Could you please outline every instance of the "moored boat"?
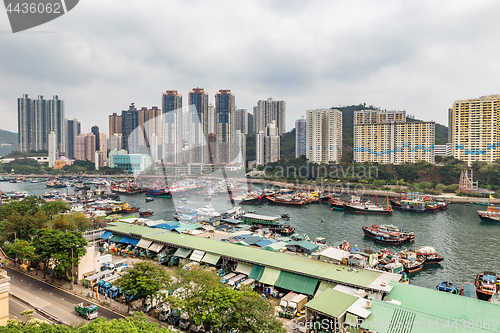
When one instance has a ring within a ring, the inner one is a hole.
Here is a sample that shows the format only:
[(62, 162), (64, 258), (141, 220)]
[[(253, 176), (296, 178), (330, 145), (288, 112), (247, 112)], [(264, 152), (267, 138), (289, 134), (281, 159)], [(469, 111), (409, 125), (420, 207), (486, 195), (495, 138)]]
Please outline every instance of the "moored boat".
[(497, 293), (497, 287), (496, 283), (497, 279), (497, 274), (493, 272), (484, 271), (486, 272), (478, 274), (476, 278), (475, 285), (477, 295), (478, 299), (483, 299), (481, 300), (489, 301), (493, 294)]
[(145, 210), (139, 211), (139, 215), (142, 216), (149, 216), (153, 215), (153, 211), (149, 209), (147, 210)]
[(341, 199), (337, 197), (333, 197), (332, 199), (331, 197), (330, 204), (331, 210), (344, 210), (344, 208), (345, 202)]
[(156, 197), (171, 198), (171, 193), (169, 190), (157, 188), (147, 188), (145, 192), (147, 196)]
[(471, 298), (477, 299), (477, 295), (475, 286), (473, 283), (469, 282), (465, 282), (462, 286), (460, 291), (460, 295), (463, 296)]
[(443, 257), (439, 255), (436, 251), (434, 247), (429, 246), (425, 246), (416, 249), (415, 252), (417, 256), (417, 258), (425, 260), (425, 264), (436, 264), (442, 261)]
[(436, 290), (440, 291), (454, 294), (458, 294), (458, 290), (455, 287), (453, 283), (446, 281), (442, 281), (436, 288)]
[(415, 234), (412, 232), (407, 232), (400, 229), (392, 225), (373, 225), (369, 227), (362, 226), (365, 236), (369, 237), (380, 243), (396, 245), (402, 244), (404, 242), (412, 242), (415, 238)]
[(369, 214), (382, 215), (389, 215), (393, 213), (392, 209), (390, 205), (386, 206), (377, 205), (370, 202), (363, 202), (359, 196), (352, 196), (351, 201), (345, 204), (344, 207), (345, 211), (351, 213)]

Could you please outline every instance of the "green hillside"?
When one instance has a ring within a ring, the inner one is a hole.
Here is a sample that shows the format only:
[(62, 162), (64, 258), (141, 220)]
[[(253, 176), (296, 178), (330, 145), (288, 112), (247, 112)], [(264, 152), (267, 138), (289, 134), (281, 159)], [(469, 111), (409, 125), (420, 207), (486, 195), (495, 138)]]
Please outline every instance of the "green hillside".
[(0, 156), (4, 156), (8, 154), (12, 151), (18, 149), (18, 134), (0, 129)]

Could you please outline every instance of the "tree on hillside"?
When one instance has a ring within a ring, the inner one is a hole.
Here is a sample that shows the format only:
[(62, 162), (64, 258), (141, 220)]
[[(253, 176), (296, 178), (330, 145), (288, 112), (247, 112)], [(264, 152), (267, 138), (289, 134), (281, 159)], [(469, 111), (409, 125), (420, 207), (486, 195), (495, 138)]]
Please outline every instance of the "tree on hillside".
[(135, 295), (135, 299), (138, 299), (142, 301), (142, 307), (144, 307), (145, 298), (156, 296), (160, 290), (170, 290), (172, 281), (170, 275), (165, 270), (163, 266), (154, 264), (154, 263), (148, 261), (146, 262), (138, 262), (116, 281), (116, 285), (125, 291), (130, 291)]
[(49, 217), (52, 220), (55, 214), (56, 215), (57, 214), (66, 212), (70, 210), (70, 209), (69, 205), (65, 202), (61, 200), (56, 200), (54, 201), (46, 202), (41, 206), (41, 210), (45, 212)]

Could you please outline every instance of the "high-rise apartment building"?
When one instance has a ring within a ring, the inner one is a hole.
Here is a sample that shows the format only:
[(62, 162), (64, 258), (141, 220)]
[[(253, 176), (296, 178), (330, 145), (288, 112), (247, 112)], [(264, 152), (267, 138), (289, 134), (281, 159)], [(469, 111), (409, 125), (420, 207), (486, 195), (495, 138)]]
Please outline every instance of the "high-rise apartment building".
[(99, 133), (99, 145), (98, 150), (104, 152), (105, 156), (107, 156), (107, 152), (108, 148), (107, 138), (105, 133)]
[(236, 109), (235, 112), (235, 130), (239, 130), (240, 132), (244, 134), (248, 134), (248, 114), (247, 109)]
[(85, 160), (86, 158), (86, 135), (84, 134), (80, 134), (76, 136), (75, 141), (75, 159), (78, 160)]
[(246, 164), (246, 134), (243, 133), (239, 130), (235, 130), (234, 133), (234, 141), (233, 139), (234, 147), (234, 164), (236, 165), (240, 165), (245, 166)]
[(213, 104), (209, 104), (208, 109), (208, 132), (211, 133), (215, 133), (216, 131), (216, 119), (215, 108)]
[(265, 165), (265, 149), (264, 142), (265, 134), (262, 130), (258, 132), (260, 133), (256, 133), (255, 137), (256, 143), (256, 165)]
[(189, 130), (189, 147), (190, 145), (189, 160), (192, 163), (208, 163), (209, 158), (208, 156), (207, 137), (209, 133), (209, 114), (208, 110), (209, 106), (208, 101), (208, 93), (201, 88), (194, 88), (189, 93), (188, 100), (190, 115), (188, 118)]
[(93, 133), (87, 133), (85, 137), (85, 160), (94, 161), (95, 161), (95, 154), (96, 150), (95, 141), (96, 141), (95, 136)]
[(100, 136), (99, 127), (97, 126), (92, 126), (91, 129), (91, 133), (93, 133), (95, 137), (95, 150), (98, 151), (100, 150)]
[(278, 135), (283, 135), (286, 131), (286, 118), (286, 101), (274, 101), (272, 97), (270, 97), (266, 100), (258, 100), (257, 105), (253, 108), (254, 124), (254, 129), (255, 133), (257, 133), (265, 128), (269, 124), (274, 120), (278, 129)]
[(235, 95), (229, 90), (219, 90), (215, 97), (216, 128), (217, 146), (217, 162), (220, 164), (228, 164), (232, 162), (234, 158), (234, 148), (232, 142), (234, 135), (234, 123), (235, 101)]
[(69, 159), (75, 159), (76, 140), (76, 136), (80, 134), (81, 126), (80, 122), (76, 119), (65, 119), (65, 127), (64, 131), (65, 137), (66, 157)]
[(267, 132), (264, 140), (265, 164), (276, 162), (280, 159), (280, 137), (278, 133), (279, 131), (276, 125), (276, 121), (272, 120), (270, 124), (266, 127)]
[(251, 134), (249, 135), (255, 134), (254, 127), (254, 117), (252, 113), (248, 112), (247, 114), (248, 128), (247, 134)]
[(340, 110), (332, 109), (315, 109), (306, 111), (306, 157), (310, 162), (320, 163), (339, 162), (342, 155), (342, 113)]
[(434, 163), (435, 122), (406, 122), (406, 111), (394, 111), (364, 110), (354, 112), (354, 160), (357, 162), (375, 162), (383, 164), (393, 164), (414, 163), (421, 161), (426, 161), (430, 163)]
[(53, 132), (53, 131), (49, 133), (48, 138), (48, 151), (49, 167), (53, 168), (55, 164), (55, 162), (58, 158), (57, 142), (57, 138), (55, 132)]
[(153, 133), (161, 137), (162, 129), (162, 110), (157, 107), (158, 106), (153, 106), (150, 110), (146, 107), (142, 107), (138, 112), (138, 129), (136, 133), (138, 136), (138, 140), (139, 146), (151, 146), (150, 137)]
[(114, 133), (122, 134), (122, 120), (121, 115), (116, 114), (118, 113), (114, 113), (111, 115), (109, 115), (109, 134), (110, 138)]
[(122, 135), (117, 133), (115, 133), (110, 137), (109, 150), (121, 150), (122, 148)]
[(123, 149), (127, 150), (130, 154), (138, 151), (138, 135), (131, 135), (137, 128), (139, 124), (138, 113), (136, 108), (132, 102), (128, 110), (123, 110), (121, 115), (122, 125), (121, 124), (122, 132), (122, 141)]
[(466, 162), (470, 165), (476, 161), (492, 162), (496, 160), (500, 157), (500, 133), (498, 132), (500, 119), (500, 95), (491, 95), (465, 100), (458, 100), (453, 103), (453, 107), (449, 111), (449, 134), (452, 151), (452, 156)]
[(176, 91), (170, 90), (162, 94), (163, 127), (162, 150), (163, 158), (163, 162), (167, 164), (175, 164), (182, 163), (183, 131), (182, 97), (183, 96)]
[(48, 136), (50, 132), (54, 132), (56, 136), (57, 148), (59, 152), (65, 152), (64, 117), (64, 101), (60, 100), (56, 94), (52, 100), (45, 100), (42, 96), (38, 96), (38, 99), (34, 100), (30, 99), (26, 93), (23, 97), (18, 99), (18, 127), (19, 149), (22, 153), (32, 150), (48, 150)]
[(307, 123), (305, 117), (301, 117), (300, 119), (296, 120), (295, 124), (296, 138), (296, 152), (295, 157), (297, 158), (301, 156), (305, 156), (306, 154), (306, 149), (307, 145), (306, 140), (306, 125)]

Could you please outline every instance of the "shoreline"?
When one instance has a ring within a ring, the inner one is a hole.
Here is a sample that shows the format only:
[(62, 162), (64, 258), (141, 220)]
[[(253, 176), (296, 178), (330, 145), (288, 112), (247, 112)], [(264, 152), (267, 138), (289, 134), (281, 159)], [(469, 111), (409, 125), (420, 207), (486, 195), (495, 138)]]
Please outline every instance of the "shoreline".
[[(300, 184), (288, 183), (261, 179), (245, 178), (231, 178), (239, 182), (245, 182), (252, 184), (266, 185), (272, 187), (277, 187), (313, 191), (317, 191), (323, 188), (339, 194), (358, 195), (385, 196), (392, 198), (400, 197), (404, 194), (389, 191), (375, 190), (363, 190), (358, 188), (365, 185), (358, 183), (351, 184), (346, 188), (341, 187), (334, 185), (320, 185)], [(449, 203), (456, 203), (461, 204), (474, 203), (478, 202), (496, 204), (500, 205), (500, 199), (492, 199), (481, 197), (467, 197), (457, 196), (452, 193), (443, 193), (445, 194), (437, 195), (415, 194), (415, 198), (422, 198), (430, 196), (439, 200), (445, 200)], [(65, 177), (109, 178), (135, 178), (131, 175), (104, 175), (86, 174), (52, 175), (48, 174), (44, 175), (36, 174), (27, 175), (15, 174), (6, 174), (1, 177), (19, 177), (32, 178)], [(158, 178), (158, 175), (141, 175), (140, 178)], [(220, 179), (217, 177), (205, 176), (201, 178), (216, 179)]]

